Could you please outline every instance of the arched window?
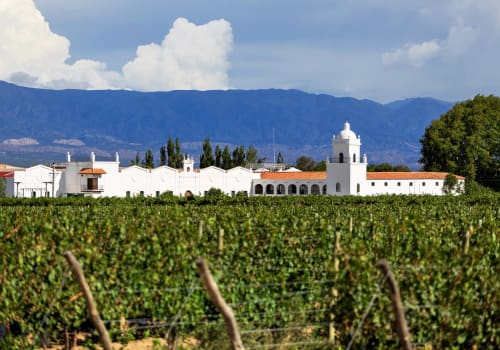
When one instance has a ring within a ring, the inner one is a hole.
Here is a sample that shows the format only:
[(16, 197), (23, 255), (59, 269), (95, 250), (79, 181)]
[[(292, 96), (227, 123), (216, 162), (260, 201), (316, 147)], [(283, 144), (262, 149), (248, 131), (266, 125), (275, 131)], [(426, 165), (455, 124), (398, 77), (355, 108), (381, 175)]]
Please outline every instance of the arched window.
[(190, 172), (190, 167), (187, 167), (187, 172)]
[(300, 185), (299, 189), (299, 193), (302, 195), (307, 195), (308, 193), (308, 189), (307, 185), (303, 184), (301, 185)]
[(320, 194), (320, 188), (317, 184), (313, 184), (311, 187), (311, 194), (318, 195)]
[(322, 191), (323, 195), (326, 195), (327, 193), (327, 185), (323, 185), (323, 187)]
[(339, 182), (337, 182), (336, 185), (336, 192), (341, 192), (341, 186)]
[(279, 184), (277, 187), (277, 194), (280, 195), (284, 195), (285, 193), (285, 186), (283, 184)]
[(263, 194), (263, 186), (261, 184), (257, 184), (255, 187), (255, 194), (259, 195)]
[(342, 152), (340, 153), (339, 154), (339, 163), (343, 163), (344, 161), (344, 156)]
[(358, 182), (357, 187), (357, 193), (360, 193), (360, 185)]
[(289, 194), (293, 195), (297, 194), (297, 186), (294, 184), (290, 184), (288, 187), (288, 194), (291, 195)]
[(353, 154), (353, 163), (357, 162), (356, 161), (356, 154)]
[(270, 195), (274, 194), (274, 186), (272, 184), (268, 184), (266, 187), (266, 194), (270, 194)]

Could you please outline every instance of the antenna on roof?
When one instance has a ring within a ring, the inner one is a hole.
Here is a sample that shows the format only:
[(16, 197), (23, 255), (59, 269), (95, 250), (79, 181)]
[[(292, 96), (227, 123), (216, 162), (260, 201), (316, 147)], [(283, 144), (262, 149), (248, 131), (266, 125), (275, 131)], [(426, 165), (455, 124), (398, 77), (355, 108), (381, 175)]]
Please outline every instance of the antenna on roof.
[(276, 164), (275, 147), (275, 130), (273, 127), (273, 164)]

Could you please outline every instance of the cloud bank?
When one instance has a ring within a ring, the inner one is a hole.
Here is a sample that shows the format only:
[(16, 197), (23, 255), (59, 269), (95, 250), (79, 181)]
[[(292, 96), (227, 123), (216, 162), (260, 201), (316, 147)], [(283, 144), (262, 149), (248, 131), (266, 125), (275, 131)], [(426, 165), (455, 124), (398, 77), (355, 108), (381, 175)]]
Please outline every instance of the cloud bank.
[(160, 44), (153, 43), (139, 46), (135, 57), (124, 66), (120, 72), (108, 70), (105, 63), (90, 59), (82, 59), (70, 64), (70, 41), (65, 37), (52, 32), (48, 23), (36, 6), (33, 0), (1, 0), (0, 8), (0, 79), (22, 85), (36, 87), (61, 89), (66, 88), (91, 89), (132, 89), (148, 91), (157, 90), (190, 89), (200, 90), (213, 89), (227, 89), (229, 85), (228, 72), (229, 66), (228, 55), (233, 46), (232, 29), (230, 23), (222, 19), (213, 21), (202, 25), (196, 25), (183, 18), (178, 18)]
[(423, 66), (428, 62), (438, 58), (442, 59), (446, 61), (452, 60), (463, 55), (467, 50), (473, 46), (479, 34), (479, 30), (460, 23), (451, 27), (445, 40), (434, 39), (419, 43), (409, 43), (404, 45), (404, 47), (387, 52), (382, 55), (382, 63), (386, 66), (411, 66), (415, 68), (419, 68)]

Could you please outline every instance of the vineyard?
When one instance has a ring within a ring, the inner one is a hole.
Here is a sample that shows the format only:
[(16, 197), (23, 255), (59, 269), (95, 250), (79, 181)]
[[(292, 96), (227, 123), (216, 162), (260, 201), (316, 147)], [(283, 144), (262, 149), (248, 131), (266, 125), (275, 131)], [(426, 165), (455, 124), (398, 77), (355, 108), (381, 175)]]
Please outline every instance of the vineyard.
[(229, 349), (223, 320), (208, 298), (197, 273), (195, 261), (199, 256), (206, 259), (222, 294), (234, 310), (245, 349), (399, 349), (398, 338), (393, 326), (394, 318), (384, 279), (376, 265), (378, 259), (387, 258), (399, 284), (412, 344), (420, 349), (498, 349), (500, 345), (500, 194), (477, 197), (392, 196), (363, 198), (353, 197), (221, 198), (217, 199), (151, 198), (89, 200), (83, 198), (22, 200), (7, 199), (0, 202), (0, 349), (42, 348), (51, 344), (65, 344), (77, 334), (86, 334), (83, 344), (92, 347), (97, 341), (96, 333), (88, 319), (84, 298), (62, 254), (70, 249), (81, 263), (103, 320), (112, 338), (121, 342), (148, 337), (175, 337), (181, 350), (182, 340), (191, 339), (190, 349)]

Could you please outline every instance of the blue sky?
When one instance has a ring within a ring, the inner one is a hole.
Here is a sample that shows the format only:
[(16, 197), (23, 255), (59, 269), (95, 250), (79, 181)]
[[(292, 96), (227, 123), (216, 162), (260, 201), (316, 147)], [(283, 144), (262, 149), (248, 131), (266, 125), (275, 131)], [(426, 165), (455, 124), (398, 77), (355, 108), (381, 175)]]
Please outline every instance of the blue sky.
[(409, 97), (426, 96), (452, 101), (470, 98), (477, 94), (500, 94), (500, 0), (423, 0), (417, 1), (395, 0), (232, 0), (104, 0), (3, 0), (0, 4), (0, 79), (28, 86), (51, 88), (115, 89), (120, 88), (150, 91), (180, 89), (222, 89), (293, 88), (309, 92), (371, 99), (383, 102)]

